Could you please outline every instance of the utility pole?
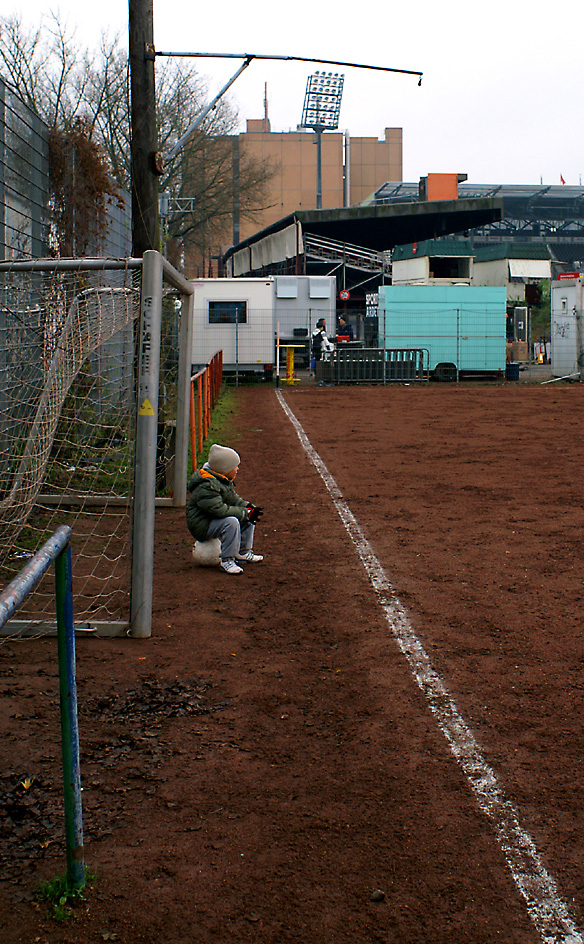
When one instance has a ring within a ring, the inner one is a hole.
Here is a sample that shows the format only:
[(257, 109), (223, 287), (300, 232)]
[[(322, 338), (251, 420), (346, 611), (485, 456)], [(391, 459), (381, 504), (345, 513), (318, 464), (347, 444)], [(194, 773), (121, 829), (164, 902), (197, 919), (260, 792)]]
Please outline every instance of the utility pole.
[(153, 37), (153, 0), (129, 0), (129, 43), (131, 118), (131, 167), (132, 189), (132, 252), (134, 257), (140, 258), (146, 250), (160, 250), (158, 198), (158, 178), (163, 170), (157, 154), (157, 140), (155, 94), (155, 53)]

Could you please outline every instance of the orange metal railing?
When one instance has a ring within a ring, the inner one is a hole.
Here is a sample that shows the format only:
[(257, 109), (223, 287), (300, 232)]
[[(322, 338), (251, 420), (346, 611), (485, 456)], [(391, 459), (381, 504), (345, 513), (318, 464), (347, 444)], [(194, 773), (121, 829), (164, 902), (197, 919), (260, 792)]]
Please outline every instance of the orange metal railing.
[(210, 426), (211, 416), (222, 384), (223, 352), (219, 350), (207, 365), (191, 377), (190, 406), (190, 423), (192, 471), (197, 468), (197, 456), (202, 453), (204, 441), (207, 437)]

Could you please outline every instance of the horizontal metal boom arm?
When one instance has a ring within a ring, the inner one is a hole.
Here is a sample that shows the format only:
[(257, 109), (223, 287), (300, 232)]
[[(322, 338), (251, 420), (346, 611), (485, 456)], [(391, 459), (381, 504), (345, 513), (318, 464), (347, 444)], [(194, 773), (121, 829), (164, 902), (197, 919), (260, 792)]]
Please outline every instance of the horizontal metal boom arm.
[(254, 59), (286, 61), (296, 61), (327, 65), (383, 71), (419, 76), (421, 80), (423, 73), (420, 71), (356, 63), (295, 56), (287, 56), (241, 53), (242, 54), (230, 53), (186, 52), (160, 51), (156, 50), (154, 55), (169, 57), (190, 57), (213, 58), (242, 58), (246, 60), (246, 66)]

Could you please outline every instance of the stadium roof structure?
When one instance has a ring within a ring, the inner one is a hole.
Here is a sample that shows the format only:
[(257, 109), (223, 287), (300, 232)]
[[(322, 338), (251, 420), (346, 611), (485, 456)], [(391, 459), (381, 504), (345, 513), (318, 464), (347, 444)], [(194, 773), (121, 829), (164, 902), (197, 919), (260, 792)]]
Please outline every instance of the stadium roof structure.
[[(490, 197), (502, 201), (504, 213), (499, 220), (486, 224), (469, 227), (469, 237), (475, 247), (496, 243), (509, 242), (515, 246), (519, 244), (544, 243), (548, 248), (552, 262), (559, 266), (564, 265), (578, 269), (584, 269), (584, 187), (564, 185), (505, 185), (474, 184), (464, 180), (458, 184), (459, 198), (464, 201)], [(417, 206), (420, 202), (420, 184), (411, 182), (390, 182), (385, 183), (367, 200), (367, 204), (373, 206)]]
[[(563, 209), (568, 208), (579, 208), (578, 216), (584, 212), (584, 186), (547, 185), (478, 184), (465, 181), (458, 183), (459, 199), (472, 199), (490, 197), (504, 199), (506, 203), (514, 203), (521, 206), (549, 210), (553, 208)], [(387, 181), (366, 202), (373, 205), (381, 205), (418, 202), (420, 185), (413, 182), (395, 182)]]
[(392, 250), (395, 246), (457, 233), (496, 222), (502, 218), (503, 204), (499, 198), (492, 196), (482, 196), (477, 198), (417, 203), (413, 206), (409, 204), (377, 205), (318, 210), (296, 211), (228, 250), (223, 261), (237, 276), (256, 272), (263, 275), (276, 271), (281, 264), (298, 265), (297, 259), (304, 255), (305, 244), (311, 240), (327, 240), (338, 246), (345, 244), (382, 254)]

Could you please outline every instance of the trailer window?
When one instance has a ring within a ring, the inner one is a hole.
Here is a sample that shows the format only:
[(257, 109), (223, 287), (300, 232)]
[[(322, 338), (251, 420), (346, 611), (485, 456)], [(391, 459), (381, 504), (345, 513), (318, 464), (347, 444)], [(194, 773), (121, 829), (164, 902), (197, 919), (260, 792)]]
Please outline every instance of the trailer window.
[(243, 324), (247, 323), (247, 301), (228, 301), (224, 302), (218, 301), (209, 301), (209, 324)]
[(462, 278), (466, 279), (470, 278), (470, 259), (466, 257), (430, 257), (429, 261), (430, 275), (431, 278), (436, 278), (455, 279)]

